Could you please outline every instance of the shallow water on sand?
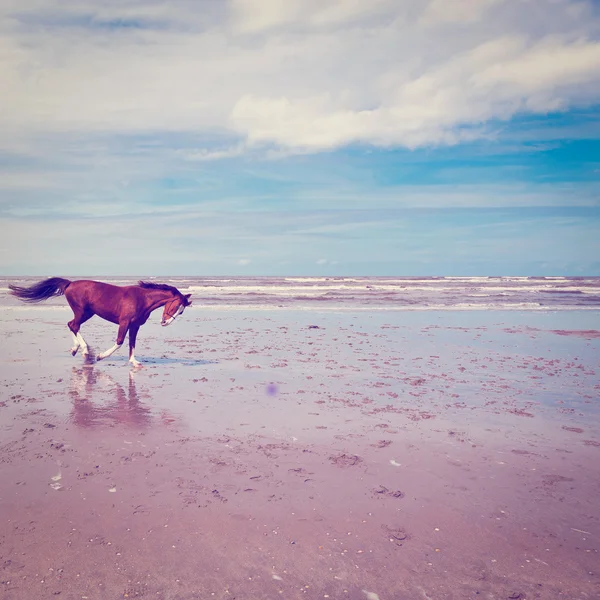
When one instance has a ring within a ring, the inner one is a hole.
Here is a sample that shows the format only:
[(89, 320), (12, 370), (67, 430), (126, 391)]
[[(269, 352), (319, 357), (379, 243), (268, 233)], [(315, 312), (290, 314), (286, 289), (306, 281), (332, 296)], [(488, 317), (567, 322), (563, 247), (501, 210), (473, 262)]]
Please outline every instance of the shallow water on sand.
[[(444, 312), (191, 310), (168, 329), (151, 321), (140, 330), (137, 354), (145, 367), (131, 372), (123, 350), (98, 364), (68, 355), (67, 313), (55, 309), (18, 310), (1, 311), (0, 397), (0, 585), (6, 599), (54, 597), (73, 598), (336, 598), (396, 600), (419, 598), (595, 598), (600, 594), (598, 571), (600, 420), (598, 414), (600, 338), (595, 311), (526, 312), (510, 311)], [(95, 318), (83, 327), (84, 336), (96, 351), (112, 346), (115, 327)]]

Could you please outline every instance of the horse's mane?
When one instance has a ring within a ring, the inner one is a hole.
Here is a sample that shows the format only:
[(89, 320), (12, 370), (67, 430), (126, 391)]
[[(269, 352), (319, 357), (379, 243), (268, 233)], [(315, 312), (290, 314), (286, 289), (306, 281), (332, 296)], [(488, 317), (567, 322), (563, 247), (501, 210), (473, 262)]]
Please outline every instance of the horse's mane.
[(171, 291), (177, 295), (181, 295), (178, 289), (172, 286), (165, 284), (148, 282), (139, 280), (138, 283), (139, 286), (146, 289), (154, 289), (167, 291)]

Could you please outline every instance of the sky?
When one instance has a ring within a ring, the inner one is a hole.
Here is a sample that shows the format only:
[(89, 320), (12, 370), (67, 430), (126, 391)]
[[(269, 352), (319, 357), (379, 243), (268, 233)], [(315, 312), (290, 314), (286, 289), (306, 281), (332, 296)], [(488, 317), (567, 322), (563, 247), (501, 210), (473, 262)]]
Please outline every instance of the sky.
[(168, 0), (2, 0), (0, 16), (0, 274), (55, 275), (600, 275), (600, 0)]

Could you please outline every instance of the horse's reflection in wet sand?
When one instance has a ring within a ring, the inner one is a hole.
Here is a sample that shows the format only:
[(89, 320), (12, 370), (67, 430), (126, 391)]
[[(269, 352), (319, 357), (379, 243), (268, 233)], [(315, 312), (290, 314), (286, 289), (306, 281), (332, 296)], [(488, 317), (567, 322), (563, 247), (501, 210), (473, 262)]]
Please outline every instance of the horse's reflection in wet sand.
[(73, 403), (70, 420), (80, 427), (91, 428), (98, 428), (120, 424), (133, 428), (145, 428), (152, 424), (153, 418), (151, 411), (144, 403), (139, 400), (135, 379), (136, 375), (133, 371), (129, 372), (127, 391), (107, 373), (96, 369), (93, 365), (89, 364), (82, 367), (73, 367), (70, 385), (70, 393)]

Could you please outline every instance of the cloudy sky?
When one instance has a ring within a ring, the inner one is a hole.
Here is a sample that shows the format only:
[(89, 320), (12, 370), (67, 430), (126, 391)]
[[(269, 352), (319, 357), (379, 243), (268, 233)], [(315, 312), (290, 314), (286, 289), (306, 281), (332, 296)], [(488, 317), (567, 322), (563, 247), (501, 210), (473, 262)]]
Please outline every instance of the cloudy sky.
[(389, 275), (600, 274), (600, 2), (572, 0), (86, 0), (2, 0), (0, 14), (0, 273), (44, 275), (276, 274)]

